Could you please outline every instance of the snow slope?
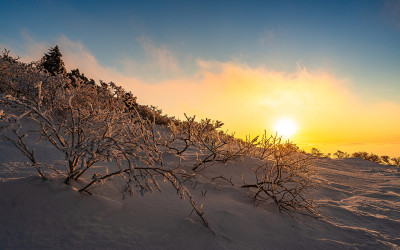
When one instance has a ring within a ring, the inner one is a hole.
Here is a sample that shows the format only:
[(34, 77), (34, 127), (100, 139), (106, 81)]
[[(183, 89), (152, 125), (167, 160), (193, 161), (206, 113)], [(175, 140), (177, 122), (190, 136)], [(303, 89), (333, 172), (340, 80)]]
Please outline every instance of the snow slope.
[[(35, 170), (27, 166), (22, 155), (7, 142), (0, 142), (0, 249), (165, 249), (399, 249), (400, 243), (400, 167), (386, 166), (359, 159), (319, 159), (317, 163), (320, 169), (317, 177), (322, 183), (315, 195), (321, 206), (320, 210), (329, 219), (319, 220), (308, 216), (298, 215), (296, 220), (284, 214), (279, 213), (275, 205), (271, 204), (255, 207), (247, 195), (247, 190), (240, 188), (242, 172), (245, 176), (251, 174), (249, 167), (252, 159), (209, 167), (202, 172), (197, 182), (187, 183), (197, 202), (204, 204), (205, 215), (216, 235), (207, 230), (195, 213), (190, 217), (191, 207), (187, 200), (181, 201), (173, 189), (166, 184), (162, 184), (162, 192), (146, 193), (143, 197), (139, 194), (122, 199), (118, 177), (98, 189), (92, 196), (78, 193), (75, 187), (79, 182), (67, 187), (55, 173), (50, 180), (44, 181), (37, 177)], [(45, 145), (39, 145), (44, 152), (39, 156), (51, 163), (57, 163), (62, 157)], [(232, 177), (233, 186), (220, 178), (211, 182), (211, 178), (222, 175), (228, 179)]]

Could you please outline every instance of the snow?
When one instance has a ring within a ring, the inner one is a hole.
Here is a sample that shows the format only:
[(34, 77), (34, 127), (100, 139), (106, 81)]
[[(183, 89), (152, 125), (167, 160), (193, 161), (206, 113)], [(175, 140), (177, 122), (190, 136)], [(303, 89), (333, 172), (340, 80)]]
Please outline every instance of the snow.
[[(161, 183), (162, 192), (145, 193), (143, 197), (138, 193), (124, 199), (120, 189), (121, 182), (117, 177), (95, 190), (92, 195), (78, 193), (77, 188), (81, 183), (63, 184), (63, 180), (54, 172), (49, 180), (43, 181), (37, 175), (36, 170), (25, 163), (26, 159), (8, 142), (0, 142), (0, 249), (185, 249), (400, 249), (400, 168), (396, 166), (386, 166), (356, 158), (344, 159), (318, 159), (317, 164), (319, 170), (316, 177), (321, 183), (320, 188), (315, 191), (315, 197), (326, 219), (318, 219), (300, 214), (294, 219), (278, 211), (274, 203), (255, 206), (248, 197), (248, 190), (241, 188), (242, 182), (241, 176), (250, 176), (253, 171), (249, 168), (253, 159), (210, 166), (201, 172), (196, 182), (186, 183), (198, 204), (204, 204), (204, 214), (216, 235), (207, 230), (195, 213), (190, 216), (192, 208), (188, 200), (181, 200), (174, 189), (167, 183)], [(40, 160), (46, 159), (49, 164), (59, 166), (63, 159), (61, 155), (46, 144), (39, 144)], [(211, 181), (212, 177), (222, 176), (233, 181), (234, 186), (221, 178)], [(172, 163), (176, 158), (166, 157)], [(186, 159), (194, 162), (194, 157)]]

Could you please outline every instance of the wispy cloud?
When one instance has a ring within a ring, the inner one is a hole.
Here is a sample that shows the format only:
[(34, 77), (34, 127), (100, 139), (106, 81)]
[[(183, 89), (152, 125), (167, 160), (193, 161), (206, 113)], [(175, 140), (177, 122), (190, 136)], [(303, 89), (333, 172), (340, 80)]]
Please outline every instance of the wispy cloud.
[(160, 68), (162, 71), (176, 73), (180, 71), (178, 61), (172, 54), (169, 50), (164, 47), (159, 47), (155, 46), (151, 40), (142, 38), (143, 39), (139, 39), (146, 53), (146, 54), (150, 56), (153, 62), (153, 66)]
[(263, 44), (267, 43), (274, 42), (275, 38), (275, 33), (274, 29), (267, 29), (269, 30), (265, 30), (261, 35), (259, 39), (259, 41)]
[(136, 40), (140, 43), (144, 55), (142, 59), (141, 57), (139, 62), (137, 58), (135, 59), (127, 55), (123, 55), (116, 59), (116, 61), (119, 66), (119, 70), (125, 74), (123, 75), (138, 77), (143, 80), (147, 81), (156, 82), (163, 79), (171, 79), (175, 78), (179, 76), (183, 73), (178, 59), (171, 50), (167, 49), (165, 45), (157, 46), (154, 43), (154, 42), (147, 38), (142, 37)]
[(5, 49), (9, 50), (12, 55), (20, 57), (20, 61), (21, 60), (25, 62), (30, 62), (39, 60), (48, 49), (50, 44), (43, 42), (39, 42), (32, 38), (27, 30), (23, 30), (19, 33), (22, 39), (22, 42), (18, 41), (13, 41), (6, 43), (0, 44), (0, 49)]
[(389, 19), (392, 22), (399, 28), (400, 28), (400, 0), (385, 0), (384, 3), (383, 13), (385, 17)]
[(181, 70), (179, 66), (179, 63), (176, 57), (174, 57), (173, 53), (164, 46), (157, 46), (149, 39), (143, 38), (137, 39), (141, 44), (148, 58), (147, 61), (147, 66), (155, 70), (159, 70), (165, 75), (176, 74), (180, 72)]

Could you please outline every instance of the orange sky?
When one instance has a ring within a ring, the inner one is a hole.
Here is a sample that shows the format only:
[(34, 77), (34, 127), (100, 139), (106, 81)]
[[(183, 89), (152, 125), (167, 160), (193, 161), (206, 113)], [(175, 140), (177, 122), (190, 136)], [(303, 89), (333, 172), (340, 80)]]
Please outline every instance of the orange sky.
[[(400, 156), (400, 110), (399, 103), (380, 101), (370, 101), (359, 93), (351, 79), (341, 79), (326, 70), (311, 71), (299, 64), (295, 73), (279, 72), (261, 66), (256, 68), (236, 60), (226, 62), (197, 60), (197, 71), (191, 76), (177, 77), (155, 83), (149, 83), (126, 75), (115, 69), (101, 66), (96, 59), (82, 44), (70, 40), (63, 35), (58, 42), (62, 49), (64, 61), (68, 70), (78, 68), (88, 76), (96, 80), (113, 81), (136, 94), (139, 103), (158, 106), (167, 114), (183, 118), (184, 113), (202, 118), (209, 118), (219, 120), (225, 123), (224, 129), (228, 130), (243, 138), (247, 135), (255, 136), (266, 131), (273, 134), (275, 123), (282, 118), (289, 118), (295, 121), (298, 127), (297, 133), (292, 139), (301, 146), (308, 148), (315, 146), (327, 152), (334, 152), (339, 149), (351, 152), (360, 150), (371, 151), (381, 154), (388, 154), (392, 156)], [(43, 52), (44, 44), (29, 42), (32, 53), (25, 55), (23, 59), (28, 60)], [(157, 59), (151, 67), (158, 63), (160, 68), (167, 67), (173, 58), (158, 60), (160, 56), (166, 56), (166, 52), (153, 47)]]

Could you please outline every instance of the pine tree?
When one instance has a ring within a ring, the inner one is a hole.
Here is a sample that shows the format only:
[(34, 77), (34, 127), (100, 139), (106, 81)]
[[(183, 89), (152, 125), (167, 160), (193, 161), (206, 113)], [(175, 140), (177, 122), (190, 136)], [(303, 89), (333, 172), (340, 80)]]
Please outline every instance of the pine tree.
[(61, 74), (63, 75), (66, 74), (66, 71), (63, 60), (61, 59), (62, 55), (59, 49), (58, 45), (54, 46), (56, 47), (50, 49), (48, 53), (43, 56), (41, 64), (42, 67), (44, 72), (48, 73), (53, 76)]

